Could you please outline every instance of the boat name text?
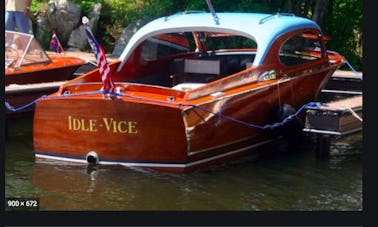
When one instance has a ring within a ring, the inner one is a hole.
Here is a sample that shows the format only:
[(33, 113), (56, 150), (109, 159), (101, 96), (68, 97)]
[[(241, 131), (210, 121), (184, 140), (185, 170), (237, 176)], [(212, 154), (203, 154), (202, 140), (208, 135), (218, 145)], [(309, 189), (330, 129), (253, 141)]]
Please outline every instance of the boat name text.
[(112, 118), (103, 117), (102, 120), (98, 121), (97, 119), (92, 119), (76, 118), (69, 115), (68, 118), (68, 129), (72, 131), (95, 132), (97, 132), (99, 128), (103, 128), (108, 132), (126, 134), (136, 134), (138, 133), (137, 126), (137, 122), (135, 121), (116, 120)]

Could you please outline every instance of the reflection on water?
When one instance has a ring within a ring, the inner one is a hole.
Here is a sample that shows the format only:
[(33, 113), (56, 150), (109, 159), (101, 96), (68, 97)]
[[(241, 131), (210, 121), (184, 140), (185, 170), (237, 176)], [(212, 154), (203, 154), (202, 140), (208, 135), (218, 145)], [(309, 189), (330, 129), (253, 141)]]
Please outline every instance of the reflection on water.
[(11, 122), (6, 143), (6, 197), (28, 198), (32, 197), (39, 198), (41, 210), (358, 210), (362, 210), (362, 133), (351, 136), (332, 142), (330, 158), (322, 160), (316, 158), (313, 152), (313, 146), (307, 146), (300, 152), (276, 152), (274, 146), (265, 148), (271, 151), (269, 155), (256, 159), (252, 157), (247, 157), (234, 162), (211, 167), (187, 174), (176, 174), (162, 173), (150, 170), (117, 166), (90, 166), (52, 161), (35, 161), (33, 153), (32, 134), (32, 119), (27, 119)]

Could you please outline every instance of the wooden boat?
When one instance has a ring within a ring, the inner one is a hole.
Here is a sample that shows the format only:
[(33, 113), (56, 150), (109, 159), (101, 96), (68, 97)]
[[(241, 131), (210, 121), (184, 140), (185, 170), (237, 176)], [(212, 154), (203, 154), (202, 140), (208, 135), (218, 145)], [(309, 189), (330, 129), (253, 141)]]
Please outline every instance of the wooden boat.
[(346, 61), (336, 52), (327, 50), (324, 37), (319, 27), (311, 20), (286, 14), (226, 13), (208, 13), (195, 11), (180, 13), (154, 20), (137, 31), (128, 43), (119, 59), (109, 64), (116, 89), (115, 93), (101, 91), (102, 84), (99, 70), (91, 71), (62, 85), (59, 91), (37, 102), (34, 117), (34, 145), (36, 158), (86, 163), (111, 164), (151, 168), (162, 171), (183, 172), (197, 169), (252, 153), (255, 148), (272, 141), (276, 127), (266, 127), (282, 120), (306, 104), (314, 100), (331, 75)]
[[(21, 106), (26, 104), (43, 94), (49, 94), (58, 90), (59, 86), (56, 86), (56, 82), (69, 80), (74, 78), (73, 73), (82, 65), (86, 64), (88, 62), (81, 58), (59, 54), (49, 54), (41, 48), (40, 44), (36, 38), (33, 35), (11, 31), (5, 31), (5, 80), (6, 100), (16, 106)], [(25, 109), (25, 111), (29, 111), (33, 108)], [(51, 86), (47, 83), (52, 83)]]

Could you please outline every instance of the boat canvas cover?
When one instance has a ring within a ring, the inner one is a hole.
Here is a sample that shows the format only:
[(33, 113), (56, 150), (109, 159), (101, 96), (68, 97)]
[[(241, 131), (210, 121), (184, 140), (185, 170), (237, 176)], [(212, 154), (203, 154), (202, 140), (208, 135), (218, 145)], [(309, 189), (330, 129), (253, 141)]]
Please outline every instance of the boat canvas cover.
[(164, 33), (195, 31), (201, 31), (231, 33), (237, 35), (248, 37), (256, 42), (258, 46), (258, 50), (253, 65), (257, 66), (261, 64), (267, 51), (274, 40), (283, 34), (300, 29), (310, 28), (320, 30), (320, 27), (313, 21), (309, 19), (295, 16), (294, 15), (278, 14), (274, 15), (270, 14), (252, 13), (218, 13), (219, 23), (216, 23), (211, 13), (197, 13), (179, 13), (171, 16), (159, 18), (147, 24), (138, 30), (129, 41), (119, 59), (121, 62), (117, 70), (120, 71), (128, 58), (136, 47), (143, 41), (152, 36)]

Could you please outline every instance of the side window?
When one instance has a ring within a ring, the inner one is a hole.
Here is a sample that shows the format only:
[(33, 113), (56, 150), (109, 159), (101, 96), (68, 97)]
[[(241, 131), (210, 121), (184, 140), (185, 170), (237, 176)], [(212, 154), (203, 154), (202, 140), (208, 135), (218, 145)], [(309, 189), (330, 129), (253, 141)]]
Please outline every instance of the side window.
[(284, 65), (289, 66), (293, 66), (302, 64), (320, 59), (322, 55), (322, 50), (321, 46), (320, 39), (315, 33), (305, 32), (307, 33), (300, 33), (296, 34), (285, 41), (281, 47), (279, 55), (280, 62)]

